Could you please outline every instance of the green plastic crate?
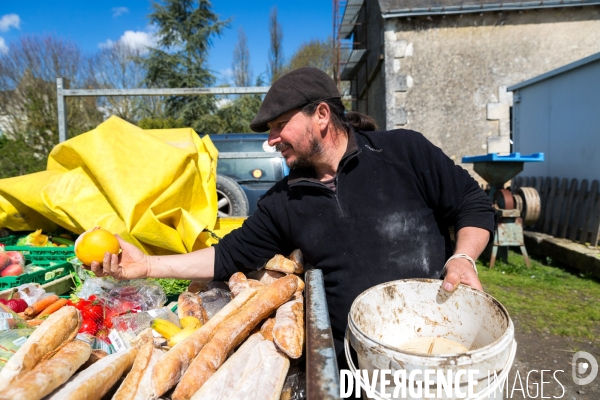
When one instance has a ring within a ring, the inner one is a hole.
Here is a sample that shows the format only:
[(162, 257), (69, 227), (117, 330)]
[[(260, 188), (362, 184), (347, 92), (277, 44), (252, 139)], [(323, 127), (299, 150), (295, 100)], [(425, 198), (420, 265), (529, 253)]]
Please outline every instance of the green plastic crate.
[(5, 247), (5, 251), (18, 251), (22, 253), (27, 261), (30, 261), (35, 263), (48, 261), (55, 262), (61, 261), (62, 262), (75, 255), (74, 246), (64, 247), (45, 247), (23, 246), (13, 246), (7, 245)]
[(6, 246), (15, 246), (19, 238), (17, 236), (13, 235), (10, 236), (2, 238), (0, 238), (0, 244), (2, 244)]
[(70, 274), (74, 270), (72, 265), (67, 262), (40, 261), (42, 262), (34, 262), (34, 264), (44, 268), (41, 270), (23, 274), (19, 276), (13, 276), (0, 278), (0, 290), (16, 287), (26, 283), (33, 283), (44, 284), (65, 276)]

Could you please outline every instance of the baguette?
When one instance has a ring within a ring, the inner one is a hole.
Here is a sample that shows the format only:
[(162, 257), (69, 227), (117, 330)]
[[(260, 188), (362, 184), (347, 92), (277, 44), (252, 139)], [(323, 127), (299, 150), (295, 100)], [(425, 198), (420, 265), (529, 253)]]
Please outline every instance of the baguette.
[(212, 399), (227, 399), (233, 392), (240, 376), (248, 362), (254, 348), (261, 342), (265, 340), (259, 332), (250, 336), (239, 348), (208, 380), (193, 396), (191, 400)]
[(233, 297), (235, 297), (245, 289), (250, 287), (246, 277), (242, 272), (237, 272), (232, 275), (228, 281), (228, 285)]
[(198, 294), (199, 293), (205, 290), (208, 281), (206, 281), (192, 280), (189, 284), (187, 290), (187, 291)]
[(26, 373), (30, 371), (42, 360), (52, 357), (60, 348), (72, 340), (76, 336), (81, 324), (81, 314), (75, 307), (69, 306), (65, 306), (56, 312), (50, 315), (31, 335), (27, 340), (7, 362), (0, 372), (0, 390), (4, 389)]
[(0, 392), (0, 400), (37, 400), (41, 399), (53, 391), (68, 380), (76, 371), (89, 357), (91, 353), (91, 348), (86, 342), (75, 340), (68, 343), (64, 346), (51, 358), (41, 362), (15, 382), (11, 383), (9, 387)]
[(202, 298), (198, 295), (187, 291), (181, 293), (178, 298), (178, 306), (177, 311), (179, 320), (180, 319), (188, 316), (192, 316), (196, 318), (203, 324), (207, 322), (209, 318), (207, 313), (202, 304)]
[(299, 274), (303, 273), (304, 272), (304, 268), (305, 262), (303, 254), (300, 249), (296, 249), (290, 254), (289, 259), (295, 263), (296, 267), (294, 273)]
[(270, 318), (265, 321), (261, 327), (260, 332), (266, 340), (274, 341), (273, 340), (273, 330), (275, 323), (275, 318)]
[(215, 315), (204, 325), (187, 338), (180, 342), (162, 356), (152, 372), (152, 386), (157, 396), (161, 396), (171, 388), (177, 384), (188, 368), (193, 359), (196, 357), (202, 348), (215, 333), (218, 326), (232, 316), (238, 313), (246, 302), (256, 295), (258, 289), (248, 288), (237, 296)]
[(253, 279), (247, 279), (247, 280), (249, 287), (254, 288), (256, 288), (265, 286), (264, 284), (257, 280)]
[(172, 400), (187, 400), (194, 394), (223, 363), (230, 352), (240, 344), (259, 323), (292, 297), (298, 286), (298, 282), (295, 276), (291, 275), (280, 279), (260, 290), (258, 294), (243, 307), (240, 312), (228, 319), (218, 330), (211, 339), (202, 349), (183, 376), (172, 396)]
[[(151, 385), (146, 385), (150, 387), (144, 388), (141, 382), (144, 376), (151, 374), (145, 374), (151, 370), (151, 363), (153, 356), (156, 363), (156, 356), (155, 356), (152, 333), (149, 331), (140, 334), (141, 339), (138, 343), (138, 351), (131, 370), (123, 381), (112, 399), (115, 400), (127, 400), (138, 399), (157, 398), (152, 391)], [(158, 357), (163, 353), (158, 349)]]
[(261, 270), (249, 272), (248, 277), (254, 279), (255, 279), (265, 285), (269, 285), (276, 280), (286, 276), (286, 274), (277, 271), (273, 271), (265, 269), (261, 269)]
[(304, 291), (305, 285), (304, 281), (298, 276), (296, 276), (298, 280), (298, 288), (297, 292), (300, 293), (302, 293)]
[(104, 396), (127, 370), (131, 368), (138, 350), (135, 346), (128, 350), (112, 354), (103, 358), (75, 376), (62, 387), (51, 395), (47, 400), (99, 400)]
[(238, 381), (231, 395), (227, 400), (279, 400), (290, 364), (289, 359), (282, 353), (277, 350), (275, 344), (270, 341), (266, 340), (261, 342), (254, 348), (242, 373), (237, 377)]
[(81, 365), (78, 371), (79, 372), (85, 369), (94, 364), (94, 363), (107, 356), (108, 354), (105, 350), (96, 349), (91, 351), (89, 358), (85, 361), (83, 365)]
[(282, 272), (288, 274), (292, 274), (296, 272), (297, 267), (296, 263), (288, 259), (282, 255), (278, 254), (268, 261), (264, 268), (268, 270)]
[(294, 299), (282, 305), (277, 311), (272, 334), (274, 343), (285, 353), (290, 357), (296, 359), (301, 356), (304, 343), (304, 316), (303, 297), (299, 292), (295, 292)]
[(132, 399), (135, 400), (152, 400), (157, 399), (157, 396), (152, 385), (152, 371), (155, 366), (159, 361), (165, 352), (164, 350), (154, 348), (148, 365), (141, 378), (137, 391)]

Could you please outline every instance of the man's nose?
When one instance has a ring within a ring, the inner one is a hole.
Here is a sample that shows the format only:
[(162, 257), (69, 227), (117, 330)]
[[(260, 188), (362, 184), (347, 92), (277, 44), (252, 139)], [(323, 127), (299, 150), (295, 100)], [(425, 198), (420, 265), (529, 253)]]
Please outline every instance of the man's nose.
[(269, 147), (270, 146), (274, 146), (277, 144), (278, 144), (280, 136), (279, 137), (279, 132), (275, 129), (271, 129), (269, 133), (268, 140)]

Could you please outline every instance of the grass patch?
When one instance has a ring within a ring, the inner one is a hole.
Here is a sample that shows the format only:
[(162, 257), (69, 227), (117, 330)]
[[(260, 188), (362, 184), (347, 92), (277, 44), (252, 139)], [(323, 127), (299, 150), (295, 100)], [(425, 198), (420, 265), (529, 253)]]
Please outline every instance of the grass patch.
[(527, 268), (521, 254), (509, 251), (508, 263), (497, 262), (493, 269), (489, 269), (487, 263), (478, 262), (479, 276), (485, 291), (500, 301), (507, 309), (511, 317), (525, 331), (549, 332), (556, 335), (573, 337), (575, 339), (600, 343), (600, 282), (582, 273), (570, 271), (548, 260), (548, 266), (535, 259), (531, 259), (531, 268)]

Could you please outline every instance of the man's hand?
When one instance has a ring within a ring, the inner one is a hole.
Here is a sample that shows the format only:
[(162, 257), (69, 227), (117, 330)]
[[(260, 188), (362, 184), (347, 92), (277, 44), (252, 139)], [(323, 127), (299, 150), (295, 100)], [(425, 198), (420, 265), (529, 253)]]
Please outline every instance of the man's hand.
[(107, 276), (111, 276), (117, 279), (132, 279), (149, 277), (150, 271), (150, 262), (149, 257), (145, 255), (142, 251), (132, 244), (125, 241), (119, 236), (115, 235), (122, 250), (119, 255), (107, 253), (104, 256), (103, 263), (93, 262), (89, 268), (93, 272), (100, 277)]
[(479, 290), (483, 291), (482, 286), (472, 265), (469, 261), (463, 258), (457, 258), (448, 262), (446, 268), (446, 275), (443, 282), (442, 287), (446, 292), (454, 292), (460, 283), (467, 285)]

